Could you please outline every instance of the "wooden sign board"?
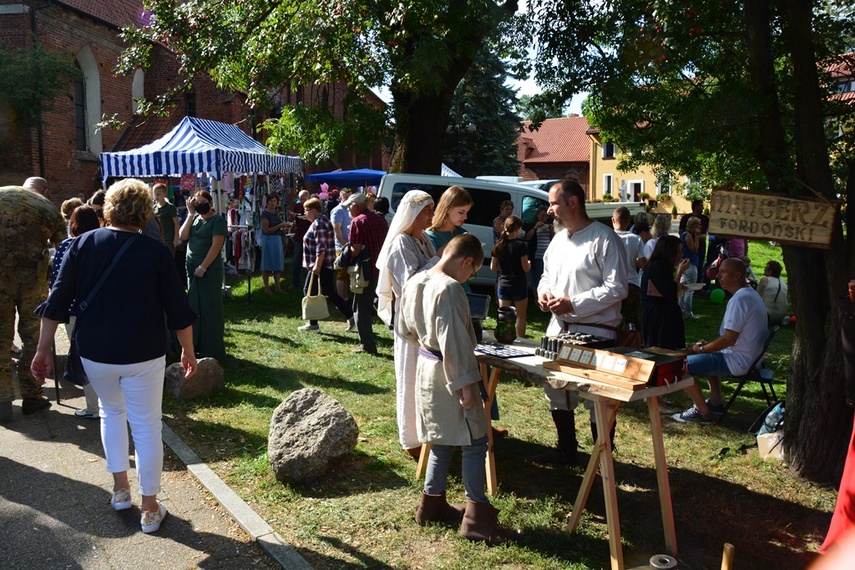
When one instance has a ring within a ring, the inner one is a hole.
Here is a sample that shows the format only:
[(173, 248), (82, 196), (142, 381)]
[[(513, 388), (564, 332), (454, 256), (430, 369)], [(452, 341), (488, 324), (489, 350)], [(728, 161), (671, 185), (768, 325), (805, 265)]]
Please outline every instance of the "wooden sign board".
[(770, 240), (786, 244), (825, 249), (831, 249), (832, 232), (839, 206), (838, 202), (815, 199), (796, 199), (791, 197), (772, 194), (741, 192), (725, 190), (714, 190), (711, 197), (709, 233), (716, 236)]

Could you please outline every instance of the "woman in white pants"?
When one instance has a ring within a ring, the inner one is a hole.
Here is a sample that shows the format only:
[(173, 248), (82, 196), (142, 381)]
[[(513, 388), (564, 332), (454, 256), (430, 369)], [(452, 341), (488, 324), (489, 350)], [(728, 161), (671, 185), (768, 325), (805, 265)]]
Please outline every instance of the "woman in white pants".
[[(132, 507), (128, 472), (129, 466), (127, 425), (130, 424), (136, 455), (136, 464), (141, 496), (141, 529), (146, 533), (158, 531), (167, 511), (158, 499), (163, 458), (161, 434), (161, 408), (167, 341), (163, 318), (165, 312), (168, 328), (175, 331), (182, 348), (181, 360), (187, 379), (197, 370), (192, 341), (192, 324), (196, 317), (189, 307), (186, 295), (168, 250), (162, 243), (140, 234), (153, 214), (149, 187), (140, 180), (126, 179), (112, 185), (105, 196), (104, 215), (109, 226), (80, 235), (68, 248), (57, 278), (47, 300), (36, 310), (42, 317), (39, 345), (31, 367), (33, 375), (40, 381), (50, 374), (52, 366), (50, 347), (57, 325), (68, 320), (70, 303), (76, 298), (76, 345), (86, 373), (99, 398), (102, 441), (109, 471), (114, 481), (111, 503), (114, 510), (124, 510)], [(107, 276), (100, 289), (95, 289), (103, 274)], [(94, 294), (86, 307), (81, 306), (94, 289)]]

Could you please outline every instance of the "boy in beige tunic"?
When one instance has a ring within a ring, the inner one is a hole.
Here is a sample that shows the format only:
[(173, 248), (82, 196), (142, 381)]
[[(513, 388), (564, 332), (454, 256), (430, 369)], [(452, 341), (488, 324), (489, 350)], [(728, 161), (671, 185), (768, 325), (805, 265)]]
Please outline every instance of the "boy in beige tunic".
[(451, 522), (459, 519), (464, 507), (448, 505), (445, 496), (449, 463), (455, 447), (461, 446), (463, 479), (467, 501), (459, 534), (472, 540), (481, 540), (494, 544), (518, 538), (519, 532), (499, 528), (497, 521), (498, 510), (491, 506), (485, 494), (486, 475), (484, 466), (488, 443), (487, 432), (488, 424), (479, 387), (480, 373), (474, 350), (477, 343), (471, 321), (467, 297), (461, 285), (469, 279), (484, 262), (481, 242), (469, 233), (453, 238), (446, 247), (438, 264), (428, 271), (415, 275), (405, 285), (400, 301), (397, 330), (403, 338), (418, 346), (419, 355), (416, 376), (417, 433), (421, 442), (432, 443), (421, 504), (416, 514), (416, 521), (421, 525), (431, 522)]

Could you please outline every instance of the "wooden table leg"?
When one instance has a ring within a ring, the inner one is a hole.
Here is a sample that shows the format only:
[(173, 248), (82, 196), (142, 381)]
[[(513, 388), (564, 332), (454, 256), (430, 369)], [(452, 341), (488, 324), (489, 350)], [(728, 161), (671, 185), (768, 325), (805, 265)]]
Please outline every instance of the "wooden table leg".
[[(568, 524), (568, 533), (573, 534), (577, 528), (580, 518), (588, 499), (596, 478), (602, 455), (605, 451), (605, 446), (609, 445), (609, 452), (611, 455), (611, 440), (602, 436), (602, 431), (598, 428), (598, 438), (593, 447), (590, 459), (587, 466)], [(613, 425), (617, 412), (617, 406), (613, 404), (607, 416), (607, 421), (609, 426)], [(606, 433), (610, 433), (610, 426)]]
[(501, 371), (498, 367), (493, 367), (488, 376), (488, 368), (486, 364), (480, 364), (481, 375), (487, 395), (484, 405), (487, 419), (487, 425), (488, 447), (485, 463), (487, 486), (487, 493), (491, 495), (495, 495), (497, 491), (497, 479), (492, 429), (491, 410), (495, 395)]
[(417, 465), (417, 470), (416, 475), (418, 479), (424, 476), (426, 472), (426, 468), (429, 456), (430, 450), (432, 445), (428, 443), (422, 443), (419, 459)]
[(612, 451), (610, 437), (610, 432), (616, 413), (618, 404), (614, 401), (603, 398), (594, 399), (595, 419), (598, 430), (598, 447), (603, 448), (599, 455), (600, 463), (600, 474), (603, 486), (611, 560), (611, 566), (613, 570), (624, 570), (624, 564), (621, 540), (621, 536)]
[(595, 442), (588, 465), (584, 474), (581, 485), (568, 522), (568, 533), (573, 534), (577, 528), (583, 511), (593, 486), (595, 479), (599, 462), (600, 455), (602, 451), (601, 447)]
[(659, 409), (658, 398), (647, 398), (655, 463), (657, 478), (660, 507), (663, 525), (665, 545), (668, 552), (673, 556), (677, 556), (677, 543), (669, 480), (667, 468)]

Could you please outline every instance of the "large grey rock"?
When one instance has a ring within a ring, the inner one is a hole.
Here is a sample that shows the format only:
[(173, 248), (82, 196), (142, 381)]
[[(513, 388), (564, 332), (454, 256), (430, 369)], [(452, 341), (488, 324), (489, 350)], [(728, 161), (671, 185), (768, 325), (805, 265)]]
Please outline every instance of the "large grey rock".
[(352, 415), (335, 400), (320, 390), (308, 388), (294, 392), (276, 408), (271, 419), (268, 446), (268, 459), (277, 479), (284, 482), (306, 482), (321, 476), (342, 459), (350, 455), (355, 448), (359, 429)]
[(215, 358), (206, 357), (198, 360), (198, 369), (195, 375), (188, 380), (184, 378), (184, 372), (180, 363), (174, 363), (167, 367), (165, 374), (165, 390), (177, 399), (192, 399), (207, 395), (216, 390), (221, 390), (225, 388), (224, 371)]

